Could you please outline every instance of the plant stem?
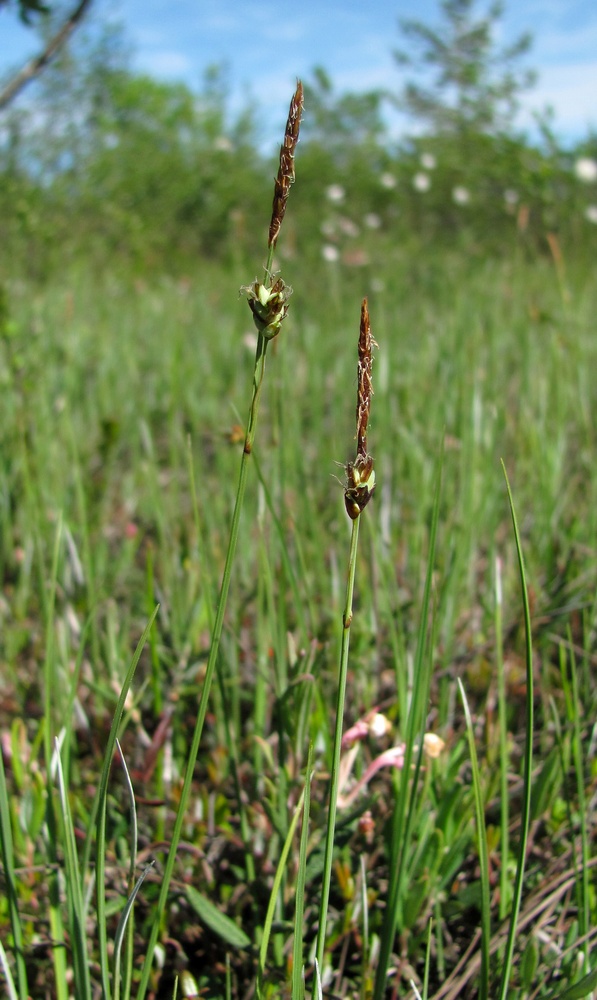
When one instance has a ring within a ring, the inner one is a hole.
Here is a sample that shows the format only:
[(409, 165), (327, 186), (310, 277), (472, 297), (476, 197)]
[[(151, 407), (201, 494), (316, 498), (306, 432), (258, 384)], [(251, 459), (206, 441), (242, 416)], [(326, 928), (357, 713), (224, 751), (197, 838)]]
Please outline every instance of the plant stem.
[(329, 794), (329, 804), (320, 911), (316, 956), (320, 971), (323, 970), (327, 913), (329, 900), (337, 805), (344, 708), (348, 666), (348, 658), (352, 617), (352, 606), (356, 565), (360, 516), (352, 521), (352, 528), (345, 607), (343, 618), (343, 625), (337, 698), (332, 767)]

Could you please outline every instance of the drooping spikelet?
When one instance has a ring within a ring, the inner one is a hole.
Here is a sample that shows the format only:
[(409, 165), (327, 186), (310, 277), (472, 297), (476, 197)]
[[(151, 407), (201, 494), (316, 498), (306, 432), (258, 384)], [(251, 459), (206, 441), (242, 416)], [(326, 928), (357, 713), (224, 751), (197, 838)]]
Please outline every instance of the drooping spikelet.
[(362, 301), (359, 342), (358, 347), (358, 380), (356, 420), (357, 454), (354, 462), (348, 462), (346, 466), (347, 483), (345, 490), (345, 505), (349, 518), (356, 520), (371, 498), (375, 489), (375, 476), (373, 459), (367, 452), (367, 431), (373, 392), (372, 385), (372, 346), (378, 346), (371, 333), (367, 299)]
[(295, 178), (294, 167), (294, 157), (298, 140), (303, 104), (303, 84), (298, 80), (296, 90), (291, 100), (284, 138), (280, 151), (279, 170), (276, 178), (271, 220), (269, 229), (268, 248), (274, 247), (276, 243), (284, 216), (289, 190)]

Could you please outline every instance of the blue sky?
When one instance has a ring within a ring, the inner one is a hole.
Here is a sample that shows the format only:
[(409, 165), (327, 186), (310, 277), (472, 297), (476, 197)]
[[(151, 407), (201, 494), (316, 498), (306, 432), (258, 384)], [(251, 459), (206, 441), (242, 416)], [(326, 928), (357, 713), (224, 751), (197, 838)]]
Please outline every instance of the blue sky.
[[(416, 17), (432, 23), (437, 20), (439, 0), (291, 0), (95, 0), (95, 20), (108, 18), (121, 23), (132, 50), (135, 67), (167, 80), (182, 80), (196, 88), (209, 64), (224, 62), (227, 67), (233, 107), (241, 107), (250, 94), (261, 109), (264, 141), (277, 137), (297, 75), (307, 79), (314, 65), (322, 65), (329, 73), (337, 90), (363, 90), (381, 87), (398, 91), (405, 76), (392, 59), (392, 49), (400, 44), (398, 18)], [(591, 125), (597, 131), (597, 1), (591, 0), (507, 0), (501, 27), (501, 41), (510, 42), (523, 31), (531, 31), (535, 42), (526, 63), (539, 72), (537, 84), (525, 99), (520, 124), (531, 126), (533, 109), (554, 108), (556, 130), (564, 140), (582, 139)], [(33, 53), (36, 47), (31, 32), (21, 27), (13, 12), (0, 10), (0, 74)], [(394, 115), (390, 126), (398, 134), (407, 123)], [(479, 10), (486, 9), (487, 0), (479, 0)]]

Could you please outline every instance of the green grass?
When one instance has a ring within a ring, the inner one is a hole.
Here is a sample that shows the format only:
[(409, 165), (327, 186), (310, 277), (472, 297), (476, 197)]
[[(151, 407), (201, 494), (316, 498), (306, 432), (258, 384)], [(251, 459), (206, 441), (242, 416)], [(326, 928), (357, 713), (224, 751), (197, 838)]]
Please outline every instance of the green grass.
[[(523, 797), (526, 655), (519, 563), (501, 467), (503, 457), (515, 502), (529, 590), (535, 686), (530, 837), (508, 997), (550, 996), (585, 976), (590, 981), (595, 927), (594, 664), (597, 580), (596, 292), (589, 265), (567, 260), (567, 298), (548, 260), (467, 261), (457, 255), (428, 258), (382, 246), (371, 268), (308, 271), (300, 258), (284, 260), (284, 278), (294, 286), (290, 314), (271, 349), (217, 668), (167, 904), (158, 935), (162, 972), (153, 964), (148, 996), (173, 997), (175, 979), (186, 968), (207, 997), (243, 997), (258, 978), (262, 997), (302, 996), (292, 957), (305, 963), (306, 993), (316, 995), (314, 964), (350, 529), (336, 475), (354, 451), (355, 358), (361, 297), (368, 294), (372, 331), (380, 346), (374, 365), (370, 450), (376, 456), (377, 493), (361, 517), (345, 707), (345, 729), (378, 705), (394, 730), (377, 744), (371, 736), (360, 747), (352, 773), (358, 779), (382, 749), (406, 740), (413, 766), (403, 771), (380, 770), (351, 807), (338, 810), (324, 961), (321, 963), (324, 996), (372, 997), (381, 954), (391, 973), (378, 972), (377, 996), (413, 996), (411, 978), (421, 992), (429, 958), (429, 997), (477, 996), (483, 951), (478, 929), (492, 926), (483, 968), (490, 995), (497, 996), (515, 886)], [(183, 283), (94, 276), (83, 267), (47, 288), (8, 284), (10, 317), (0, 343), (0, 721), (6, 783), (0, 787), (3, 892), (0, 895), (0, 935), (17, 996), (68, 995), (66, 969), (78, 975), (77, 997), (113, 975), (113, 942), (123, 931), (119, 995), (135, 997), (161, 883), (207, 664), (210, 636), (227, 547), (250, 390), (255, 332), (238, 288), (252, 278), (255, 263), (224, 272), (203, 265)], [(107, 749), (118, 736), (136, 797), (137, 861), (131, 873), (131, 804), (123, 767), (103, 772), (100, 818), (94, 805)], [(135, 898), (132, 983), (128, 984), (126, 930), (117, 928), (137, 879), (146, 874)], [(484, 808), (490, 914), (482, 887), (475, 820)], [(463, 683), (471, 714), (478, 766), (474, 786), (458, 679)], [(417, 755), (421, 731), (434, 731), (447, 742), (436, 761)], [(55, 738), (61, 736), (62, 785), (49, 773)], [(92, 874), (99, 868), (105, 891), (99, 926)], [(159, 605), (132, 677), (134, 648)], [(495, 558), (501, 559), (501, 602), (495, 603)], [(295, 902), (300, 901), (302, 945), (295, 943)], [(313, 743), (313, 772), (305, 806), (308, 752)], [(441, 491), (436, 490), (439, 453), (444, 442)], [(407, 829), (397, 851), (391, 831)]]

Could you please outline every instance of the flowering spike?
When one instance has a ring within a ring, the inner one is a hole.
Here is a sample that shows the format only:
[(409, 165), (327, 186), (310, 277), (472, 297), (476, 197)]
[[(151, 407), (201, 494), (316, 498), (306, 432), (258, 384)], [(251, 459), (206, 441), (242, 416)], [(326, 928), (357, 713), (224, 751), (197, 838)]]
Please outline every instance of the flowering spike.
[(365, 298), (362, 303), (359, 341), (358, 346), (358, 389), (356, 414), (357, 436), (357, 456), (367, 457), (367, 429), (373, 392), (372, 387), (372, 346), (378, 346), (371, 333), (367, 299)]
[(290, 187), (295, 178), (294, 167), (294, 157), (298, 139), (304, 100), (302, 83), (298, 80), (296, 90), (291, 100), (284, 138), (280, 151), (279, 169), (276, 177), (271, 220), (269, 229), (268, 248), (275, 247), (286, 209), (286, 203)]
[(373, 459), (367, 452), (367, 430), (373, 392), (372, 385), (372, 346), (378, 346), (371, 333), (367, 299), (362, 302), (359, 343), (358, 348), (358, 384), (356, 414), (357, 455), (355, 461), (347, 463), (346, 469), (347, 483), (345, 490), (345, 505), (349, 517), (354, 520), (358, 517), (371, 498), (375, 488), (375, 473), (373, 467)]

